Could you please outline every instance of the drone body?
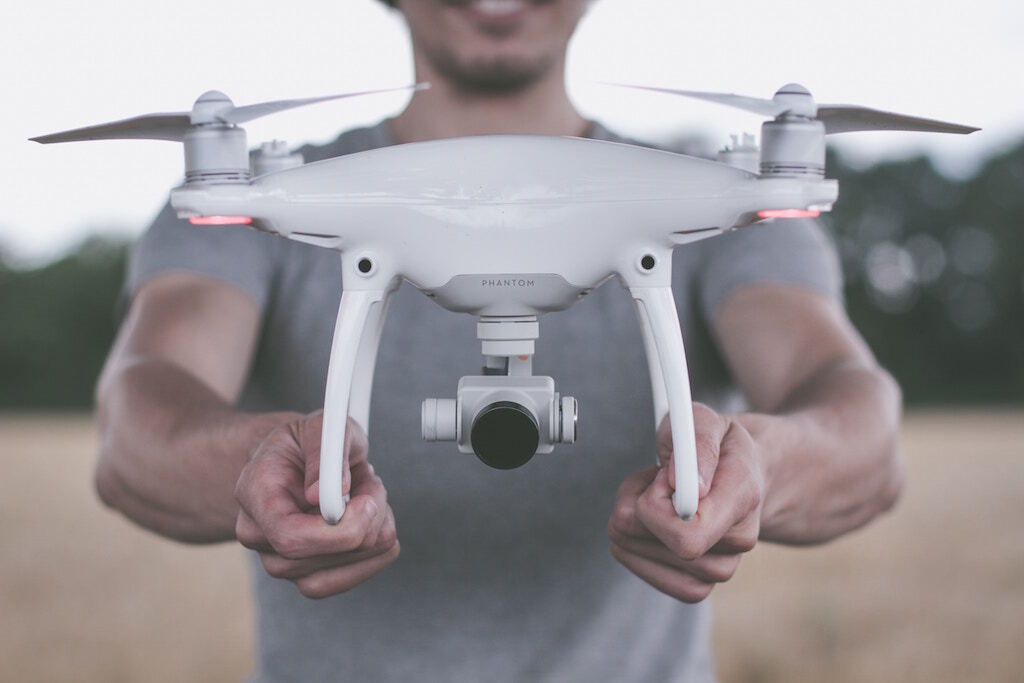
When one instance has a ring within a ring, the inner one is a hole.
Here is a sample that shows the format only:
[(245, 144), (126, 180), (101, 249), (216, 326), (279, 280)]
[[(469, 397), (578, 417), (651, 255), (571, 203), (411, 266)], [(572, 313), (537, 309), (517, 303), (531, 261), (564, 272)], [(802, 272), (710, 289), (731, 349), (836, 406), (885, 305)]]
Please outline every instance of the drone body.
[(741, 164), (730, 165), (629, 145), (580, 139), (533, 136), (487, 136), (398, 145), (300, 166), (280, 148), (272, 148), (256, 166), (272, 172), (252, 178), (240, 156), (246, 145), (237, 121), (341, 96), (236, 107), (218, 92), (204, 94), (189, 113), (150, 115), (39, 138), (40, 142), (139, 137), (185, 141), (186, 183), (171, 193), (178, 215), (199, 225), (240, 224), (340, 251), (343, 283), (327, 381), (320, 469), (320, 508), (326, 521), (337, 524), (343, 514), (342, 467), (347, 415), (366, 429), (377, 348), (389, 298), (403, 278), (447, 309), (477, 316), (485, 373), (461, 378), (456, 399), (425, 399), (422, 412), (423, 438), (452, 441), (494, 467), (510, 468), (577, 438), (576, 400), (555, 392), (553, 378), (532, 376), (532, 358), (541, 314), (565, 309), (614, 275), (634, 300), (650, 370), (657, 426), (667, 414), (673, 434), (676, 512), (685, 519), (696, 513), (698, 501), (696, 448), (686, 358), (670, 281), (673, 248), (769, 218), (812, 216), (830, 209), (839, 191), (836, 182), (824, 179), (824, 136), (830, 132), (895, 129), (966, 133), (975, 129), (846, 105), (817, 106), (803, 87), (784, 85), (772, 100), (685, 91), (668, 91), (739, 107), (776, 118), (763, 124), (759, 173), (751, 172), (748, 149)]

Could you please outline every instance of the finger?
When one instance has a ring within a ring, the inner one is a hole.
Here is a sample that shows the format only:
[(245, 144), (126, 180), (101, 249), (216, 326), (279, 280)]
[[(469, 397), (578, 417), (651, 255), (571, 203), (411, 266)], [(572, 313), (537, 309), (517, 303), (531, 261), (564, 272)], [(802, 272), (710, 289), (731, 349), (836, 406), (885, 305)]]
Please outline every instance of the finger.
[(255, 522), (244, 510), (240, 510), (236, 522), (235, 532), (236, 538), (244, 547), (263, 552), (272, 552), (273, 548), (259, 527)]
[(658, 563), (690, 574), (708, 583), (719, 583), (727, 581), (732, 577), (738, 567), (741, 555), (737, 554), (708, 553), (693, 561), (682, 560), (658, 541), (648, 541), (627, 536), (617, 536), (611, 539), (613, 543), (625, 551)]
[(637, 501), (637, 519), (666, 546), (682, 560), (695, 560), (703, 555), (723, 537), (735, 521), (734, 516), (728, 514), (728, 510), (717, 504), (708, 505), (709, 496), (699, 506), (696, 515), (686, 522), (678, 517), (671, 500), (673, 490), (669, 484), (667, 474), (664, 467)]
[(739, 523), (733, 526), (726, 534), (709, 552), (728, 554), (745, 553), (751, 551), (757, 544), (759, 538), (760, 524), (759, 514), (750, 514)]
[(609, 524), (610, 528), (614, 527), (619, 533), (643, 538), (654, 538), (651, 532), (636, 518), (636, 503), (638, 498), (654, 479), (658, 470), (657, 465), (632, 473), (619, 487)]
[(299, 590), (304, 596), (315, 599), (319, 599), (347, 591), (371, 577), (386, 567), (398, 557), (401, 548), (396, 544), (392, 549), (385, 553), (376, 557), (346, 566), (321, 571), (299, 579), (295, 582)]
[(380, 477), (376, 476), (372, 466), (364, 460), (356, 465), (352, 471), (352, 477), (353, 483), (351, 505), (365, 499), (372, 500), (374, 505), (384, 513), (376, 517), (365, 532), (361, 547), (369, 547), (375, 544), (386, 525), (390, 524), (390, 534), (394, 536), (394, 518), (390, 507), (387, 503), (387, 492)]
[(383, 522), (375, 534), (369, 534), (364, 541), (364, 547), (384, 550), (397, 543), (397, 534), (394, 514), (390, 506), (387, 506), (386, 515)]
[(333, 553), (353, 551), (361, 547), (368, 532), (376, 527), (384, 513), (372, 496), (366, 495), (354, 499), (350, 502), (340, 523), (336, 525), (329, 525), (318, 513), (294, 512), (270, 505), (263, 509), (247, 509), (246, 511), (260, 528), (275, 552), (289, 559), (299, 559)]
[(272, 552), (260, 552), (260, 559), (265, 571), (272, 577), (290, 580), (296, 580), (310, 575), (316, 572), (339, 567), (344, 567), (368, 560), (391, 551), (391, 547), (383, 548), (372, 547), (365, 550), (353, 552), (335, 554), (299, 560), (291, 560)]
[(617, 545), (611, 544), (611, 553), (619, 562), (636, 575), (660, 591), (687, 603), (694, 603), (699, 602), (708, 596), (713, 588), (713, 584), (703, 581), (692, 575), (665, 566), (643, 557), (627, 552)]

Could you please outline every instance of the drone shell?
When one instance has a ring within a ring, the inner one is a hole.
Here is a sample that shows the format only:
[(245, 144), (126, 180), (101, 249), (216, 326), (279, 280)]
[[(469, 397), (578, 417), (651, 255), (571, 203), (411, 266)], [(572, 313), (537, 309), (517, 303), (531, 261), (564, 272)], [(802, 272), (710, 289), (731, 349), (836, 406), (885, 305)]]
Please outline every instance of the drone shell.
[[(173, 203), (181, 215), (250, 215), (257, 227), (295, 239), (342, 251), (346, 289), (374, 289), (389, 278), (403, 277), (450, 309), (480, 314), (527, 315), (564, 308), (613, 274), (629, 282), (655, 278), (651, 285), (663, 286), (670, 274), (672, 247), (753, 221), (757, 210), (831, 204), (837, 192), (833, 181), (781, 179), (766, 180), (738, 168), (682, 155), (624, 144), (576, 138), (506, 135), (448, 139), (382, 148), (334, 158), (258, 177), (248, 185), (182, 187), (173, 192)], [(532, 285), (500, 296), (486, 282), (534, 275)], [(655, 267), (643, 268), (638, 264), (646, 254), (655, 258)], [(368, 272), (358, 266), (370, 262)]]

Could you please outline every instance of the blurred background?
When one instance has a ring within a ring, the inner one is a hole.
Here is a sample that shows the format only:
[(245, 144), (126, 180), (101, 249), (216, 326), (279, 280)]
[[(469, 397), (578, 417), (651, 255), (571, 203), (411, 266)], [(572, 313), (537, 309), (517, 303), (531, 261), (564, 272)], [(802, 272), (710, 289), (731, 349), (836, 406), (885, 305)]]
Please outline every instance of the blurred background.
[[(570, 46), (569, 91), (581, 110), (624, 135), (710, 156), (734, 134), (758, 131), (758, 118), (705, 104), (599, 85), (609, 80), (769, 97), (783, 82), (800, 81), (822, 102), (855, 103), (980, 126), (985, 130), (968, 137), (860, 133), (834, 138), (828, 175), (840, 180), (841, 199), (824, 221), (842, 257), (849, 313), (881, 361), (900, 381), (908, 407), (903, 439), (909, 483), (902, 505), (885, 520), (830, 545), (811, 549), (757, 548), (735, 579), (717, 590), (716, 656), (723, 681), (882, 680), (1019, 681), (1024, 669), (1024, 542), (1017, 521), (1024, 517), (1024, 183), (1023, 5), (1005, 0), (982, 0), (966, 6), (914, 0), (746, 3), (736, 0), (598, 0)], [(26, 141), (34, 135), (147, 112), (184, 110), (206, 88), (222, 89), (239, 103), (399, 85), (413, 80), (404, 24), (373, 0), (293, 1), (287, 7), (191, 0), (166, 4), (49, 1), (6, 7), (0, 27), (0, 73), (7, 97), (0, 113), (4, 210), (0, 217), (0, 523), (0, 680), (232, 680), (248, 672), (252, 623), (241, 551), (233, 547), (189, 548), (148, 536), (101, 507), (90, 489), (96, 436), (90, 415), (93, 385), (115, 332), (114, 312), (130, 243), (147, 225), (182, 172), (179, 146), (160, 142), (123, 142), (42, 147)], [(289, 112), (247, 125), (250, 141), (322, 142), (401, 110), (406, 96), (389, 95)]]

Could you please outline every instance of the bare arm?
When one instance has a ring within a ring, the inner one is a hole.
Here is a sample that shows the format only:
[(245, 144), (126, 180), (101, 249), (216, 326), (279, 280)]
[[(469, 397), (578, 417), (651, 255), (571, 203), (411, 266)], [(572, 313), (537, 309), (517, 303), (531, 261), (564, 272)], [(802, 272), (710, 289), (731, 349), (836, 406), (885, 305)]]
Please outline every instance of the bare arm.
[(289, 413), (245, 414), (233, 409), (249, 368), (259, 329), (259, 313), (249, 297), (232, 285), (196, 275), (174, 273), (156, 277), (139, 288), (99, 380), (97, 398), (101, 445), (95, 483), (102, 499), (141, 525), (166, 536), (189, 542), (211, 542), (233, 539), (238, 506), (232, 491), (251, 453), (274, 428), (297, 415)]
[(744, 287), (726, 301), (713, 325), (728, 364), (756, 411), (736, 417), (758, 444), (766, 465), (766, 488), (762, 510), (760, 537), (765, 540), (799, 544), (825, 541), (860, 526), (893, 505), (902, 487), (902, 472), (897, 443), (902, 398), (897, 384), (876, 362), (837, 301), (798, 288), (775, 285)]

